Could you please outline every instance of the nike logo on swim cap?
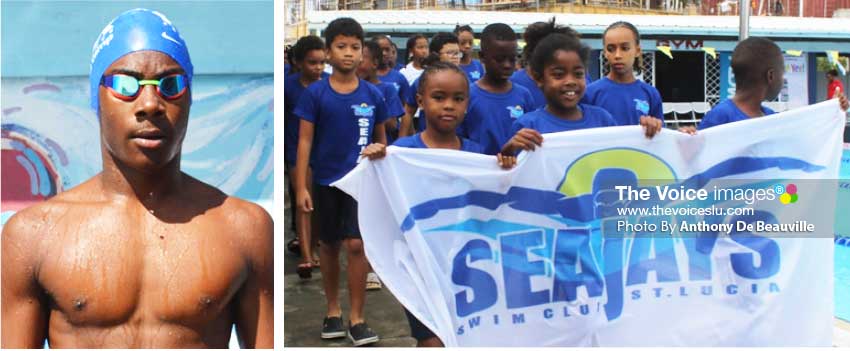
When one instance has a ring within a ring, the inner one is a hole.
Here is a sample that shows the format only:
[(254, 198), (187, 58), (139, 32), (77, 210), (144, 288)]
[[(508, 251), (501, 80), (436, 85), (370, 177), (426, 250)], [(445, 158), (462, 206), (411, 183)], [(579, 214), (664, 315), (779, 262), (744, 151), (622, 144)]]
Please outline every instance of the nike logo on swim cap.
[(175, 43), (182, 46), (182, 44), (178, 41), (175, 39), (169, 36), (166, 32), (162, 32), (161, 35), (162, 37)]

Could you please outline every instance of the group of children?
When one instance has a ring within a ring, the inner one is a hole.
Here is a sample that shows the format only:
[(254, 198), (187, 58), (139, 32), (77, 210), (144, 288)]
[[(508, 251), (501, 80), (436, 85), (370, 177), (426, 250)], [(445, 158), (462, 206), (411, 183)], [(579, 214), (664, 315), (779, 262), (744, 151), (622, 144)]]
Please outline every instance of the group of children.
[[(470, 26), (458, 26), (453, 33), (437, 33), (430, 41), (418, 34), (407, 41), (408, 64), (398, 71), (394, 44), (387, 36), (375, 36), (367, 43), (361, 26), (350, 17), (333, 20), (324, 32), (326, 48), (317, 37), (303, 37), (292, 50), (294, 72), (286, 76), (286, 162), (292, 181), (303, 264), (298, 266), (299, 275), (315, 267), (310, 249), (310, 214), (315, 208), (322, 217), (317, 223), (322, 278), (327, 301), (327, 313), (323, 323), (322, 338), (349, 337), (355, 346), (378, 342), (378, 336), (364, 321), (365, 285), (368, 268), (357, 221), (357, 203), (352, 197), (329, 185), (354, 168), (361, 157), (377, 160), (386, 155), (386, 145), (416, 148), (440, 148), (494, 155), (494, 160), (505, 169), (515, 166), (517, 152), (534, 149), (543, 143), (545, 133), (620, 125), (641, 125), (647, 138), (653, 138), (664, 126), (661, 95), (654, 87), (636, 78), (641, 53), (639, 31), (626, 21), (611, 24), (603, 34), (604, 54), (611, 69), (606, 76), (591, 83), (586, 70), (590, 51), (576, 31), (551, 21), (530, 24), (524, 33), (523, 70), (516, 70), (517, 36), (510, 26), (500, 23), (489, 24), (480, 34), (480, 62), (472, 57), (474, 34)], [(698, 129), (774, 113), (760, 103), (776, 97), (783, 84), (784, 65), (780, 49), (771, 40), (753, 37), (738, 43), (731, 60), (736, 82), (736, 94), (707, 113)], [(348, 256), (348, 282), (351, 310), (346, 331), (338, 298), (339, 256), (343, 246)], [(407, 312), (412, 334), (420, 346), (442, 346), (437, 336)], [(332, 75), (324, 77), (318, 69), (325, 59), (332, 68)], [(844, 111), (848, 108), (847, 98), (837, 93)], [(695, 126), (678, 130), (692, 135), (698, 131)]]

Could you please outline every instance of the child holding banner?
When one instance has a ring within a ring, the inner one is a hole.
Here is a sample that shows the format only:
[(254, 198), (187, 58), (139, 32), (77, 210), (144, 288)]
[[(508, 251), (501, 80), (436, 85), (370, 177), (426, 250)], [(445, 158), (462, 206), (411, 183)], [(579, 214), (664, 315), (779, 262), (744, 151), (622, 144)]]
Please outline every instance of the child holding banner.
[(587, 87), (587, 92), (581, 102), (601, 107), (610, 113), (618, 125), (638, 125), (644, 117), (653, 117), (658, 119), (663, 123), (664, 118), (663, 114), (662, 99), (657, 89), (646, 83), (636, 79), (634, 72), (641, 69), (641, 62), (640, 36), (636, 27), (628, 22), (619, 21), (610, 25), (603, 34), (603, 48), (610, 70), (607, 76), (594, 82)]
[[(589, 55), (589, 48), (581, 43), (576, 35), (567, 35), (552, 21), (547, 24), (550, 34), (544, 37), (537, 46), (529, 59), (529, 68), (534, 80), (540, 84), (547, 101), (546, 107), (524, 115), (512, 125), (513, 137), (502, 147), (501, 155), (514, 155), (520, 150), (534, 150), (535, 145), (541, 145), (543, 139), (541, 133), (549, 133), (573, 130), (618, 125), (606, 110), (596, 106), (580, 103), (585, 90), (585, 63)], [(662, 129), (661, 119), (643, 115), (640, 119), (640, 125), (644, 126), (646, 136), (651, 138)]]
[(485, 27), (482, 33), (480, 56), (486, 70), (484, 77), (470, 85), (470, 100), (466, 118), (461, 125), (460, 134), (484, 146), (484, 154), (495, 155), (500, 152), (501, 146), (511, 138), (511, 126), (513, 122), (527, 111), (532, 111), (534, 104), (532, 95), (526, 88), (514, 84), (509, 80), (515, 69), (517, 46), (516, 35), (509, 25), (502, 23), (494, 23)]
[[(735, 77), (736, 89), (734, 96), (718, 104), (706, 114), (700, 123), (697, 129), (704, 129), (723, 124), (774, 114), (773, 110), (762, 105), (762, 101), (775, 100), (783, 87), (784, 67), (784, 61), (781, 50), (774, 42), (767, 38), (751, 37), (739, 42), (732, 54), (731, 65)], [(846, 111), (849, 104), (843, 94), (837, 94), (842, 109)], [(693, 127), (682, 127), (681, 131), (693, 133)]]
[[(530, 91), (534, 100), (533, 111), (546, 106), (546, 99), (541, 89), (532, 77), (528, 63), (533, 52), (539, 42), (548, 35), (553, 33), (552, 28), (554, 21), (554, 17), (548, 22), (536, 22), (528, 26), (523, 34), (523, 38), (526, 44), (523, 48), (522, 55), (526, 68), (517, 70), (509, 79), (515, 84), (521, 85)], [(559, 26), (554, 29), (555, 32), (579, 37), (579, 33), (569, 27), (563, 26)], [(591, 82), (588, 74), (585, 74), (585, 78), (586, 84), (590, 84)]]
[[(393, 145), (402, 147), (448, 149), (477, 153), (483, 153), (483, 148), (478, 144), (468, 139), (460, 137), (456, 133), (457, 126), (464, 118), (469, 100), (469, 81), (466, 73), (454, 64), (445, 62), (436, 62), (426, 66), (424, 73), (419, 77), (420, 82), (416, 96), (418, 103), (422, 108), (427, 122), (425, 131), (414, 135), (398, 139)], [(438, 337), (405, 308), (412, 335), (417, 341), (417, 347), (440, 347), (444, 346)], [(373, 160), (383, 158), (386, 154), (384, 145), (376, 143), (368, 146), (364, 151), (363, 156)], [(503, 168), (511, 168), (515, 163), (515, 158), (509, 157), (498, 157), (497, 160)]]
[[(321, 268), (327, 306), (327, 311), (321, 334), (323, 340), (348, 336), (356, 347), (377, 342), (379, 336), (364, 322), (365, 288), (368, 266), (357, 219), (357, 202), (350, 196), (330, 184), (341, 178), (357, 165), (358, 156), (371, 141), (386, 143), (384, 123), (388, 116), (384, 95), (373, 85), (357, 78), (355, 71), (362, 57), (363, 31), (359, 23), (350, 18), (339, 18), (332, 21), (324, 31), (328, 61), (333, 68), (332, 75), (309, 86), (302, 96), (293, 113), (301, 118), (296, 171), (297, 205), (305, 212), (313, 212), (313, 196), (320, 217), (319, 226)], [(341, 306), (338, 299), (339, 255), (343, 245), (348, 253), (348, 282), (351, 311), (348, 330), (343, 326)], [(308, 191), (306, 179), (308, 162), (313, 171), (313, 192)]]

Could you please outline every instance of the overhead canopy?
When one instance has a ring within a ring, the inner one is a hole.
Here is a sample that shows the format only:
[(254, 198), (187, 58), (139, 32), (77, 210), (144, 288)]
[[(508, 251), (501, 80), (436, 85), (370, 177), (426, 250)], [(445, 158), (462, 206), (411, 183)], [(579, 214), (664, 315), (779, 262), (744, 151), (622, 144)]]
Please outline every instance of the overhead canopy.
[[(457, 24), (469, 24), (477, 33), (490, 23), (506, 23), (520, 34), (528, 24), (539, 21), (545, 21), (555, 16), (558, 23), (569, 25), (583, 34), (600, 35), (609, 24), (618, 21), (627, 21), (638, 27), (642, 35), (675, 35), (724, 36), (738, 38), (739, 17), (735, 16), (704, 16), (585, 14), (528, 12), (484, 11), (430, 11), (378, 10), (356, 11), (314, 11), (307, 14), (308, 29), (321, 31), (332, 20), (339, 17), (351, 17), (357, 20), (367, 32), (400, 33), (429, 33), (445, 31), (452, 31)], [(750, 35), (780, 38), (826, 39), (843, 42), (847, 45), (846, 51), (850, 51), (850, 20), (845, 18), (809, 18), (752, 16), (750, 22)]]

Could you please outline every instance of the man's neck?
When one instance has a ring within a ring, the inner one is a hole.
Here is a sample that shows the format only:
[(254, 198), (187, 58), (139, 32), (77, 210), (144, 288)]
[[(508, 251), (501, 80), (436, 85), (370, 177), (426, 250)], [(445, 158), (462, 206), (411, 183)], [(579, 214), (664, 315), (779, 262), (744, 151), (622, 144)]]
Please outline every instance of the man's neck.
[(388, 66), (387, 67), (381, 68), (378, 69), (376, 73), (377, 73), (378, 76), (383, 76), (387, 75), (392, 68)]
[(471, 54), (469, 55), (464, 54), (462, 58), (461, 59), (460, 64), (464, 65), (468, 65), (471, 64), (472, 60), (472, 58)]
[(180, 159), (179, 155), (163, 167), (151, 172), (143, 172), (132, 168), (116, 159), (107, 152), (103, 152), (103, 170), (100, 177), (102, 190), (110, 196), (125, 198), (129, 201), (138, 201), (151, 210), (159, 206), (160, 202), (179, 192), (184, 180), (183, 174), (179, 169)]
[(737, 90), (732, 100), (735, 105), (743, 112), (750, 117), (756, 117), (763, 116), (763, 112), (761, 108), (761, 104), (765, 99), (766, 95), (763, 91), (743, 90)]
[(505, 93), (511, 90), (512, 86), (510, 80), (506, 79), (495, 78), (485, 73), (484, 77), (476, 82), (477, 85), (484, 90), (491, 93)]

